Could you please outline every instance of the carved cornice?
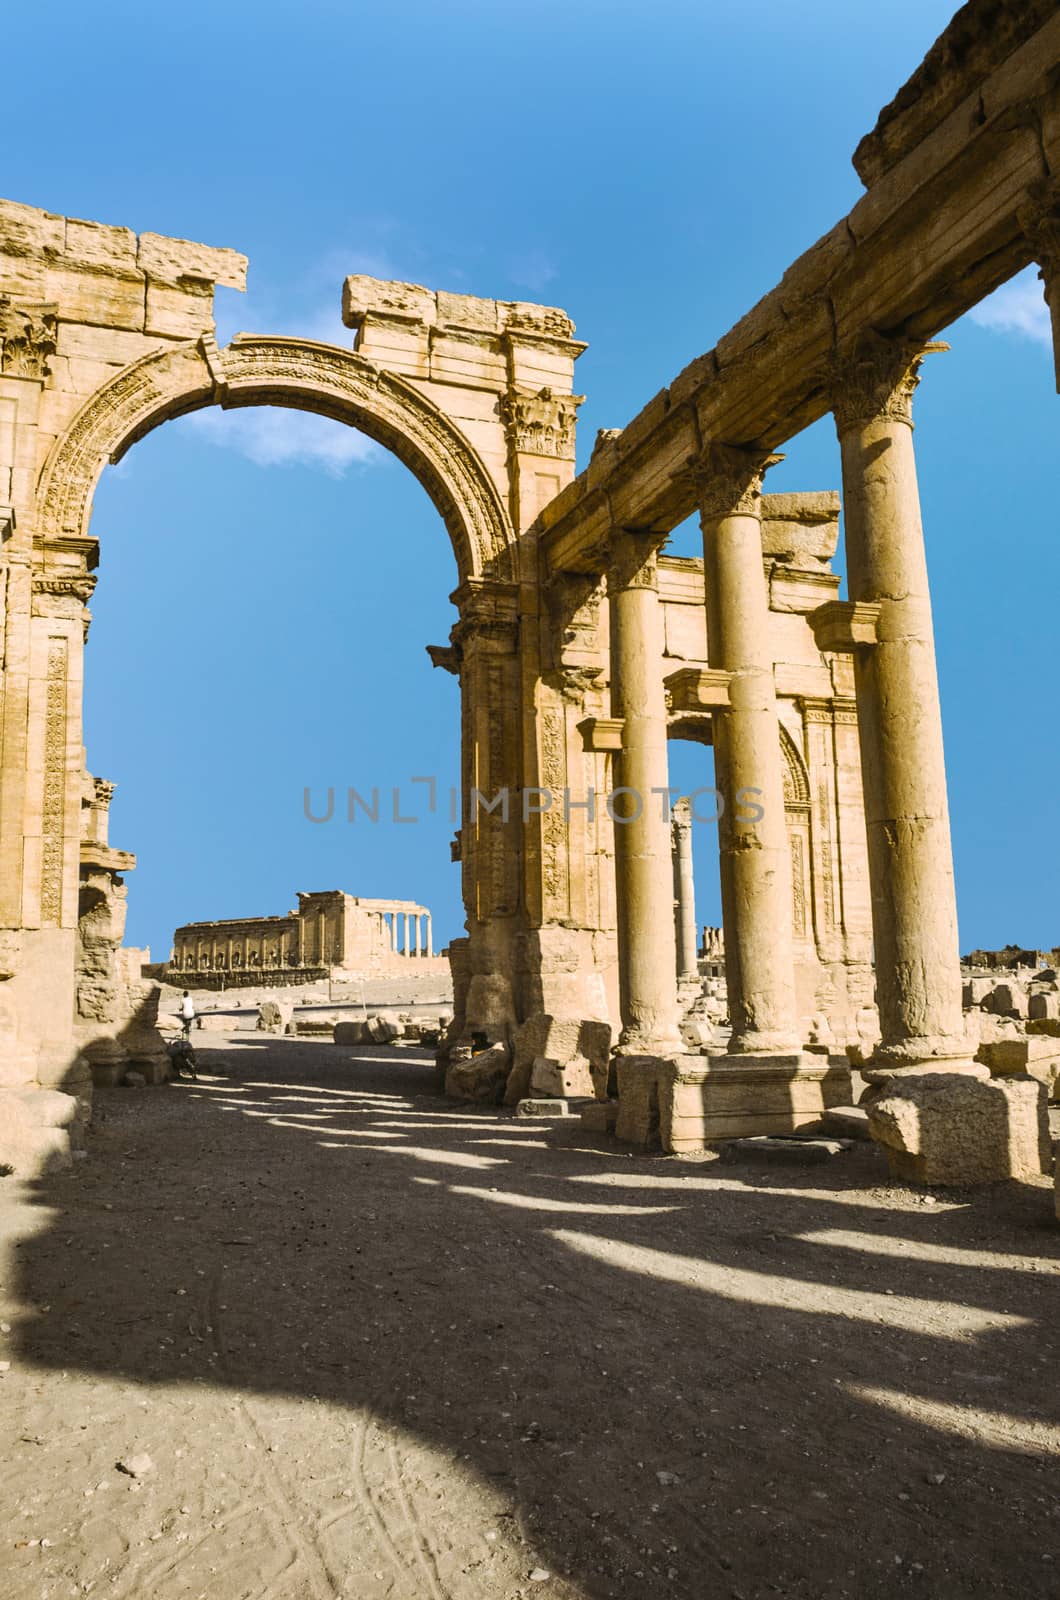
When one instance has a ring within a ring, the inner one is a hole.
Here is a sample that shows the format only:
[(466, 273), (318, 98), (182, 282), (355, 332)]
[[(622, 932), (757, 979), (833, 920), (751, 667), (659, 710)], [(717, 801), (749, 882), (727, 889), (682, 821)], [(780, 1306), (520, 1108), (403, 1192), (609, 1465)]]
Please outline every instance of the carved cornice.
[(2, 347), (0, 354), (0, 371), (4, 376), (44, 380), (49, 374), (48, 358), (55, 353), (57, 340), (57, 307), (53, 305), (18, 305), (7, 296), (0, 295), (0, 340)]
[(767, 469), (784, 459), (782, 454), (715, 443), (707, 446), (691, 468), (702, 522), (714, 521), (728, 516), (741, 515), (760, 517), (763, 479)]
[(853, 346), (833, 358), (827, 378), (838, 435), (878, 420), (897, 421), (912, 427), (912, 399), (920, 380), (920, 368), (925, 354), (946, 351), (951, 347), (943, 341), (927, 341), (885, 336), (871, 330), (859, 337)]
[(727, 709), (730, 704), (730, 685), (733, 674), (723, 670), (685, 667), (670, 674), (664, 679), (668, 709), (675, 713), (692, 713)]
[(33, 595), (57, 597), (72, 597), (86, 604), (95, 589), (97, 580), (94, 575), (86, 573), (58, 574), (39, 574), (34, 576), (32, 580)]
[(513, 452), (570, 459), (574, 458), (577, 409), (585, 396), (555, 394), (551, 388), (545, 387), (535, 393), (521, 393), (513, 391), (500, 400), (500, 412), (505, 425), (509, 446)]
[(460, 616), (450, 635), (452, 645), (462, 657), (469, 645), (487, 642), (500, 645), (506, 650), (514, 650), (518, 639), (518, 590), (514, 584), (472, 579), (458, 588), (450, 598), (460, 611)]

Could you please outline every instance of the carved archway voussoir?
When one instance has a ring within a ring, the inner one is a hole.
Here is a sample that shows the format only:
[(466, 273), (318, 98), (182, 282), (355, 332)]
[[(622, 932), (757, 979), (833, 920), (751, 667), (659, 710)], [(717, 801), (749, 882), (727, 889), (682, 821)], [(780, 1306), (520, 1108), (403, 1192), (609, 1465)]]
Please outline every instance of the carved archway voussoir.
[(39, 531), (44, 537), (87, 533), (93, 492), (104, 464), (119, 459), (129, 446), (168, 419), (216, 402), (228, 409), (268, 404), (315, 412), (354, 426), (395, 454), (418, 478), (442, 516), (452, 540), (460, 577), (506, 574), (515, 537), (501, 497), (477, 454), (452, 422), (411, 385), (347, 350), (299, 339), (241, 335), (222, 351), (201, 341), (153, 353), (127, 368), (89, 399), (53, 448), (42, 474), (38, 498)]

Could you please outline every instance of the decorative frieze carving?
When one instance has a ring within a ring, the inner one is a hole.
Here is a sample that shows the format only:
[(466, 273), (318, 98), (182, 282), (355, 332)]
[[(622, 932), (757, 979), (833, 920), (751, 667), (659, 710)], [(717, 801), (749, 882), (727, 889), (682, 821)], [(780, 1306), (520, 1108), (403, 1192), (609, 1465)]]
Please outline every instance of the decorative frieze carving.
[(48, 641), (45, 693), (43, 789), (42, 793), (40, 914), (42, 925), (59, 925), (62, 919), (62, 905), (67, 736), (68, 641), (61, 636)]
[(766, 471), (783, 459), (783, 455), (716, 443), (707, 446), (692, 468), (702, 522), (711, 521), (734, 515), (760, 516), (763, 479)]
[(6, 296), (0, 296), (0, 371), (5, 376), (44, 380), (49, 374), (48, 359), (55, 353), (57, 340), (57, 308), (53, 305), (18, 305)]
[(927, 341), (885, 336), (871, 330), (860, 336), (848, 350), (835, 355), (827, 378), (838, 434), (877, 420), (899, 421), (912, 427), (912, 399), (920, 380), (920, 368), (925, 354), (948, 351), (949, 345), (943, 341)]
[(34, 595), (46, 595), (60, 597), (73, 597), (85, 604), (94, 592), (97, 581), (95, 575), (84, 573), (72, 573), (70, 574), (41, 574), (33, 577), (32, 588)]
[(585, 396), (555, 394), (551, 388), (545, 387), (533, 394), (511, 392), (501, 399), (500, 406), (510, 448), (513, 452), (574, 459), (577, 409)]

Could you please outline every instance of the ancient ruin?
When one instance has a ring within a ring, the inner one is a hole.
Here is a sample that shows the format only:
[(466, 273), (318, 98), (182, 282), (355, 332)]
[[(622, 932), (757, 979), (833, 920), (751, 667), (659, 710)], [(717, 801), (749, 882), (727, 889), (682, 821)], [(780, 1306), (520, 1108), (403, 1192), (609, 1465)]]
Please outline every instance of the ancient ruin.
[(298, 894), (298, 908), (283, 916), (190, 923), (176, 928), (166, 978), (175, 985), (191, 983), (198, 988), (216, 988), (244, 984), (295, 985), (335, 976), (377, 974), (387, 970), (400, 972), (407, 961), (429, 962), (448, 971), (444, 956), (434, 957), (431, 912), (412, 901), (369, 899), (334, 890)]
[[(1060, 345), (1060, 22), (1052, 4), (965, 8), (854, 153), (866, 194), (711, 351), (699, 355), (625, 427), (600, 434), (587, 469), (576, 476), (574, 364), (584, 348), (566, 311), (351, 275), (342, 290), (352, 350), (274, 334), (242, 334), (220, 349), (213, 330), (214, 286), (243, 287), (247, 261), (236, 252), (0, 203), (0, 509), (4, 655), (0, 843), (6, 1039), (1, 1137), (20, 1141), (33, 1086), (87, 1102), (100, 1027), (120, 1046), (129, 1007), (116, 966), (125, 862), (83, 820), (81, 697), (91, 592), (107, 561), (91, 528), (92, 492), (103, 467), (168, 418), (205, 406), (299, 406), (350, 423), (395, 452), (429, 492), (449, 533), (459, 572), (452, 637), (430, 655), (460, 683), (463, 809), (458, 841), (468, 933), (451, 945), (455, 1016), (442, 1059), (454, 1092), (617, 1096), (617, 1137), (682, 1152), (731, 1135), (793, 1131), (868, 1085), (884, 1086), (874, 1127), (902, 1175), (946, 1182), (1019, 1172), (1039, 1161), (1044, 1088), (1029, 1076), (991, 1078), (964, 1019), (939, 700), (913, 438), (913, 396), (941, 330), (1030, 261), (1039, 262)], [(718, 821), (729, 1039), (691, 1049), (681, 1024), (698, 982), (683, 813), (666, 785), (668, 739), (712, 743), (722, 807)], [(213, 973), (348, 960), (360, 926), (376, 959), (386, 915), (421, 917), (422, 907), (342, 901), (342, 942), (327, 947), (322, 897), (307, 896), (293, 920), (179, 929), (175, 970)], [(831, 569), (841, 502), (835, 487), (770, 495), (766, 475), (786, 441), (830, 411), (840, 439), (848, 594)], [(667, 556), (669, 533), (691, 514), (702, 523), (703, 559)], [(858, 1022), (874, 1001), (879, 1029), (869, 1042)], [(86, 809), (106, 809), (97, 783)]]

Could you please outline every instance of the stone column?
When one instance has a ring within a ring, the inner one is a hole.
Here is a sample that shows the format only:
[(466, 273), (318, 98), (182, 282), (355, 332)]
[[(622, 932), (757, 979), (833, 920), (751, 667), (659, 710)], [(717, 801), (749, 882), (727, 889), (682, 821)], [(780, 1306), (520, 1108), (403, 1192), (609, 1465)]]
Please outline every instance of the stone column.
[(413, 920), (414, 946), (414, 955), (418, 958), (421, 953), (421, 913), (415, 913)]
[(1032, 245), (1044, 287), (1044, 297), (1051, 313), (1057, 393), (1060, 393), (1060, 179), (1042, 180), (1029, 191), (1027, 204), (1019, 211), (1019, 221)]
[(732, 1025), (731, 1054), (788, 1052), (800, 1046), (793, 970), (790, 848), (787, 835), (769, 607), (763, 564), (760, 511), (762, 477), (776, 457), (717, 444), (704, 452), (698, 483), (704, 551), (709, 666), (728, 678), (728, 707), (714, 717), (715, 778), (722, 803), (718, 827), (728, 1003)]
[(621, 530), (612, 536), (607, 576), (611, 630), (612, 713), (622, 722), (621, 747), (615, 758), (615, 789), (628, 791), (614, 799), (615, 863), (622, 1028), (617, 1049), (622, 1055), (668, 1057), (684, 1050), (679, 1033), (669, 808), (665, 790), (668, 770), (666, 705), (662, 674), (662, 635), (656, 561), (659, 537)]
[(962, 1015), (962, 989), (941, 719), (927, 570), (912, 439), (912, 397), (925, 351), (947, 347), (871, 336), (835, 366), (833, 404), (842, 457), (849, 602), (833, 602), (814, 614), (814, 629), (821, 647), (852, 650), (866, 819), (878, 1003), (882, 1040), (872, 1060), (878, 1077), (909, 1067), (971, 1066)]
[(678, 982), (696, 984), (698, 980), (697, 941), (692, 843), (692, 826), (691, 803), (686, 797), (675, 802), (672, 813), (672, 847)]
[(427, 958), (431, 958), (433, 954), (432, 939), (432, 919), (429, 912), (426, 917), (426, 954)]

